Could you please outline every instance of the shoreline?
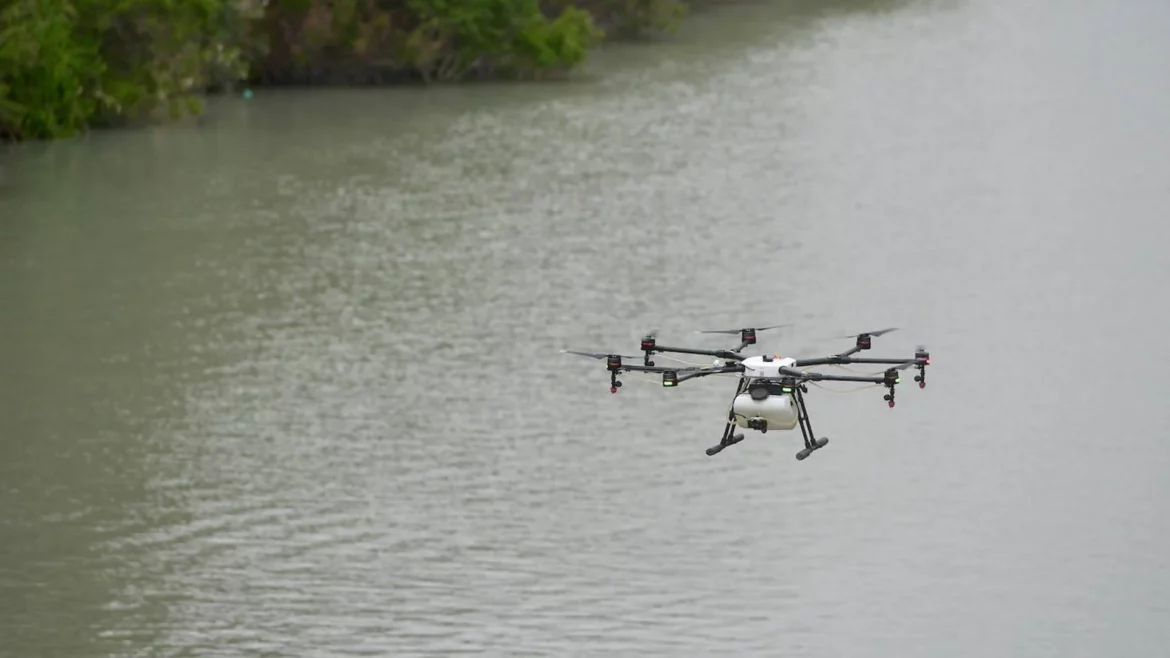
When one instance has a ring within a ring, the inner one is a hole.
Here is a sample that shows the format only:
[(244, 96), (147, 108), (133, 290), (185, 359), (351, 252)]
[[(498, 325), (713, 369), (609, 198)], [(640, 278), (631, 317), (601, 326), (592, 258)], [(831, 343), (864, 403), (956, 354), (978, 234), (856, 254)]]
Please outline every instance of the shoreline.
[[(0, 145), (63, 140), (113, 128), (137, 129), (201, 116), (209, 99), (267, 89), (359, 88), (417, 88), (487, 84), (571, 83), (590, 56), (608, 44), (652, 42), (656, 37), (674, 32), (682, 21), (710, 6), (729, 4), (726, 0), (654, 0), (629, 9), (611, 0), (552, 0), (540, 3), (503, 0), (460, 0), (454, 19), (442, 15), (444, 5), (436, 4), (435, 16), (425, 20), (406, 11), (405, 5), (377, 0), (351, 0), (347, 3), (301, 0), (303, 11), (286, 10), (288, 3), (224, 0), (223, 15), (207, 17), (187, 6), (176, 10), (173, 31), (195, 30), (203, 44), (165, 34), (156, 44), (126, 46), (128, 37), (65, 18), (8, 13), (0, 27), (0, 69), (12, 71), (0, 78)], [(366, 8), (366, 14), (339, 17), (335, 4)], [(35, 22), (44, 42), (32, 42), (20, 36), (37, 32), (19, 21)], [(517, 15), (495, 15), (501, 3)], [(224, 20), (235, 21), (225, 36)], [(91, 51), (102, 54), (95, 66)]]
[[(340, 32), (336, 18), (324, 33), (311, 32), (311, 10), (297, 15), (295, 29), (273, 23), (272, 12), (287, 11), (288, 5), (396, 7), (400, 14), (405, 2), (446, 7), (437, 0), (292, 0), (278, 4), (273, 0), (206, 0), (230, 6), (234, 24), (220, 16), (206, 16), (188, 2), (171, 9), (203, 31), (202, 40), (180, 39), (169, 30), (183, 35), (192, 25), (178, 24), (149, 43), (139, 43), (105, 28), (85, 32), (63, 15), (24, 17), (51, 22), (38, 33), (15, 23), (13, 10), (0, 14), (0, 148), (27, 142), (61, 141), (110, 130), (133, 130), (201, 119), (210, 100), (265, 90), (354, 89), (415, 89), (493, 85), (570, 85), (592, 77), (593, 62), (611, 48), (652, 47), (682, 33), (703, 29), (690, 22), (706, 14), (766, 8), (798, 23), (836, 13), (887, 11), (909, 0), (646, 0), (623, 16), (614, 14), (624, 0), (453, 0), (459, 13), (505, 5), (535, 11), (521, 19), (491, 14), (482, 20), (505, 21), (490, 34), (456, 48), (450, 29), (439, 39), (409, 41), (434, 25), (388, 28), (387, 12), (350, 19), (347, 32)], [(437, 47), (462, 66), (447, 70), (434, 57)], [(94, 39), (112, 50), (96, 61), (84, 47), (95, 48)], [(669, 13), (647, 16), (647, 7), (671, 8)], [(281, 27), (280, 43), (273, 45), (268, 31)], [(246, 2), (252, 3), (251, 16), (234, 13)], [(125, 0), (123, 4), (156, 6), (151, 0)], [(429, 79), (419, 72), (429, 66), (440, 74)], [(733, 32), (719, 40), (740, 41)]]

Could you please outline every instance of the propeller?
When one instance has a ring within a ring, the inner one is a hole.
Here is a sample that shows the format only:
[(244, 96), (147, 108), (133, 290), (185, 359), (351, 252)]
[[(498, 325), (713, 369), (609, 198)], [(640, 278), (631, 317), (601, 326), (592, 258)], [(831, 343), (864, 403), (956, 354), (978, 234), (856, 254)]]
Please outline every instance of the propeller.
[(854, 338), (856, 342), (856, 346), (853, 350), (866, 350), (871, 349), (872, 343), (872, 338), (897, 330), (897, 328), (891, 327), (873, 331), (850, 335), (839, 336), (836, 338)]
[(880, 330), (864, 332), (856, 334), (848, 335), (838, 336), (835, 338), (859, 338), (864, 336), (877, 337), (897, 330), (899, 328), (886, 328)]
[(724, 334), (733, 335), (742, 334), (745, 332), (756, 332), (792, 326), (792, 324), (782, 324), (760, 327), (749, 327), (733, 329), (713, 330), (699, 330), (694, 333), (702, 334)]
[(577, 355), (595, 359), (607, 359), (613, 356), (624, 359), (636, 359), (641, 358), (637, 356), (621, 355), (608, 353), (590, 352), (584, 352), (572, 350), (560, 350), (561, 353), (565, 353)]
[(763, 331), (785, 327), (792, 326), (791, 324), (779, 324), (761, 327), (748, 327), (736, 329), (710, 330), (701, 330), (694, 332), (701, 334), (715, 334), (734, 335), (738, 334), (743, 345), (752, 345), (756, 343), (756, 335), (758, 331)]

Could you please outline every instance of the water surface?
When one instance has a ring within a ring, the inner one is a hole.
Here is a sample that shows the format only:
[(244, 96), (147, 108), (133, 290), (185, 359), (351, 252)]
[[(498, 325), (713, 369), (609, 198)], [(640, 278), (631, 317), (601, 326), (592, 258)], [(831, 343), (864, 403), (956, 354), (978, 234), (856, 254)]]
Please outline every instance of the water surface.
[[(1167, 477), (1164, 334), (1170, 164), (1169, 6), (1153, 2), (927, 2), (751, 3), (707, 9), (671, 40), (606, 48), (579, 82), (408, 90), (258, 91), (255, 99), (218, 102), (204, 123), (8, 149), (1, 157), (0, 220), (0, 654), (16, 656), (519, 655), (1051, 656), (1156, 655), (1168, 640)], [(906, 355), (924, 341), (935, 359), (925, 391), (904, 384), (891, 411), (877, 389), (835, 384), (810, 390), (813, 426), (831, 445), (802, 463), (792, 434), (758, 435), (710, 459), (735, 382), (714, 377), (667, 390), (633, 376), (612, 396), (603, 364), (559, 354), (560, 348), (635, 350), (641, 332), (659, 327), (660, 341), (720, 348), (734, 343), (693, 330), (785, 322), (793, 329), (761, 334), (761, 350), (809, 356), (848, 348), (833, 336), (893, 325), (903, 329), (875, 341), (875, 354)]]

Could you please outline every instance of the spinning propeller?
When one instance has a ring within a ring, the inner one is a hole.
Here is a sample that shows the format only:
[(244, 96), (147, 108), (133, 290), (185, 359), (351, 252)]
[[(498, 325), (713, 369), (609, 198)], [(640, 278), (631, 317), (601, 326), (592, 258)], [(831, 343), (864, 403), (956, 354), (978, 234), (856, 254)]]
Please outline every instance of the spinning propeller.
[(899, 329), (895, 327), (878, 330), (840, 336), (837, 338), (855, 338), (865, 336), (877, 337), (897, 330)]
[(844, 353), (851, 354), (859, 351), (871, 349), (872, 345), (872, 338), (880, 336), (897, 330), (897, 328), (886, 328), (878, 330), (849, 335), (839, 336), (836, 338), (853, 338), (857, 341), (852, 351)]
[(605, 359), (607, 362), (607, 368), (611, 374), (611, 393), (616, 393), (618, 388), (622, 387), (622, 382), (617, 380), (617, 374), (624, 368), (623, 363), (623, 358), (634, 359), (638, 357), (630, 356), (625, 356), (618, 354), (612, 354), (593, 352), (586, 352), (571, 350), (561, 350), (562, 353), (567, 353), (595, 359)]
[(636, 359), (636, 356), (612, 354), (596, 352), (584, 352), (572, 350), (561, 350), (562, 353), (568, 353), (586, 357), (589, 358), (599, 359), (618, 358), (616, 359), (627, 358)]
[(739, 333), (747, 331), (762, 331), (785, 327), (794, 326), (791, 324), (779, 324), (781, 325), (776, 325), (756, 327), (716, 330), (698, 330), (694, 333), (707, 334), (729, 334), (733, 335)]
[(792, 326), (791, 324), (780, 324), (776, 325), (757, 327), (749, 327), (734, 329), (708, 330), (699, 330), (694, 333), (701, 334), (717, 334), (732, 335), (739, 334), (741, 342), (740, 346), (732, 351), (738, 352), (750, 345), (756, 344), (757, 337), (756, 336), (757, 332), (770, 330)]

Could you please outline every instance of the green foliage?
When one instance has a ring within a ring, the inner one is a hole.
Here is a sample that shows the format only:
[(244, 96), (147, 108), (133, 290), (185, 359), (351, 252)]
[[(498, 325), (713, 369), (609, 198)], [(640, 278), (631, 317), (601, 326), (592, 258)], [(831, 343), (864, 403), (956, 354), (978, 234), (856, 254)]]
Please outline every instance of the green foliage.
[(408, 50), (413, 65), (425, 80), (457, 80), (478, 66), (494, 66), (501, 72), (520, 74), (568, 68), (581, 63), (589, 47), (601, 37), (601, 32), (594, 25), (590, 14), (575, 7), (565, 7), (557, 17), (551, 20), (544, 15), (537, 0), (407, 0), (407, 5), (419, 23), (411, 34)]
[(72, 135), (82, 128), (97, 106), (96, 100), (85, 91), (90, 81), (104, 72), (93, 45), (73, 38), (73, 26), (76, 21), (76, 10), (58, 0), (17, 0), (0, 10), (0, 133), (13, 139), (27, 135), (52, 137)]
[(0, 133), (10, 139), (70, 137), (95, 126), (141, 119), (160, 112), (175, 117), (198, 109), (199, 98), (208, 85), (244, 75), (237, 46), (231, 39), (230, 15), (236, 12), (236, 4), (220, 0), (7, 0), (0, 11)]
[(584, 0), (588, 9), (598, 21), (611, 26), (611, 31), (621, 36), (636, 37), (659, 31), (670, 31), (686, 13), (688, 7), (682, 0)]
[(588, 51), (602, 36), (589, 13), (570, 4), (549, 18), (536, 0), (298, 0), (292, 3), (270, 4), (256, 30), (267, 46), (264, 56), (257, 59), (254, 74), (263, 82), (328, 83), (382, 82), (387, 78), (416, 78), (429, 82), (458, 81), (472, 74), (525, 75), (572, 68), (584, 60)]
[(0, 139), (64, 138), (101, 126), (198, 113), (206, 91), (250, 77), (259, 83), (369, 83), (410, 76), (428, 82), (450, 82), (473, 76), (531, 77), (574, 68), (606, 33), (597, 24), (614, 25), (621, 34), (667, 29), (680, 12), (681, 0), (267, 0), (0, 0)]

